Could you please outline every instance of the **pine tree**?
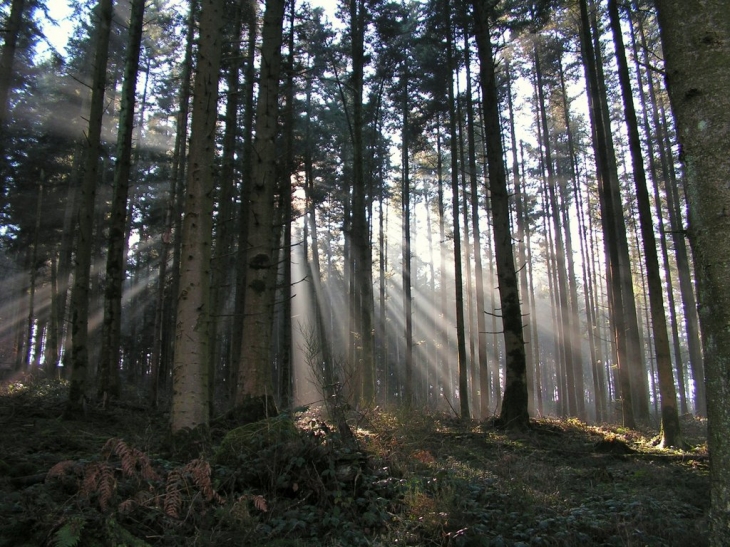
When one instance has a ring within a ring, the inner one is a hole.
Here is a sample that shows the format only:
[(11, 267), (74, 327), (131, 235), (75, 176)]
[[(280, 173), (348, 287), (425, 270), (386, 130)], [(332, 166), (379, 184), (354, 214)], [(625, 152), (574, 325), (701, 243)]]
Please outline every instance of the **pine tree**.
[(144, 13), (144, 0), (133, 0), (129, 28), (129, 39), (124, 71), (119, 128), (117, 139), (117, 151), (114, 178), (114, 190), (110, 220), (106, 270), (106, 283), (104, 299), (104, 317), (102, 327), (102, 344), (99, 374), (98, 396), (104, 400), (108, 397), (120, 397), (119, 365), (120, 351), (122, 300), (122, 289), (125, 270), (125, 249), (127, 242), (127, 217), (130, 171), (132, 159), (132, 139), (135, 108), (135, 97), (138, 77)]
[(493, 48), (491, 41), (489, 18), (491, 14), (481, 0), (474, 0), (475, 32), (480, 62), (480, 77), (483, 95), (485, 131), (487, 140), (487, 149), (495, 251), (506, 359), (505, 370), (505, 389), (499, 419), (506, 428), (522, 429), (529, 426), (527, 378), (526, 373), (526, 356), (523, 335), (523, 320), (518, 289), (518, 282), (513, 253), (507, 186), (501, 137)]
[(179, 293), (177, 306), (173, 374), (173, 393), (171, 423), (173, 432), (207, 425), (209, 420), (208, 384), (209, 364), (210, 266), (212, 227), (212, 196), (214, 172), (218, 85), (221, 59), (223, 14), (225, 3), (221, 0), (205, 0), (201, 3), (200, 32), (193, 97), (190, 148), (188, 162), (181, 244)]
[(275, 197), (279, 180), (277, 170), (277, 153), (279, 82), (282, 63), (281, 50), (283, 32), (284, 0), (267, 0), (262, 31), (262, 57), (256, 113), (255, 134), (252, 150), (251, 184), (248, 195), (249, 201), (247, 244), (244, 320), (241, 347), (241, 361), (238, 377), (236, 402), (239, 406), (250, 399), (263, 401), (263, 408), (269, 408), (266, 400), (272, 396), (270, 348), (273, 320), (273, 299), (278, 261), (278, 243), (275, 224)]
[(71, 364), (72, 368), (70, 392), (66, 410), (66, 416), (73, 417), (82, 411), (87, 396), (89, 368), (89, 340), (88, 323), (93, 221), (95, 208), (96, 188), (99, 182), (99, 169), (101, 150), (101, 135), (104, 110), (104, 99), (107, 75), (107, 65), (113, 8), (112, 0), (100, 0), (97, 15), (95, 52), (94, 56), (92, 92), (85, 152), (85, 168), (80, 189), (74, 276), (74, 284), (71, 297)]
[(629, 133), (629, 140), (644, 254), (646, 265), (652, 325), (660, 388), (662, 427), (661, 425), (662, 446), (682, 446), (679, 427), (679, 421), (663, 297), (663, 290), (658, 259), (650, 201), (643, 162), (643, 158), (633, 97), (617, 5), (615, 0), (609, 0), (608, 5), (615, 46), (626, 121)]
[(730, 108), (727, 91), (730, 81), (730, 14), (723, 0), (697, 1), (656, 0), (664, 52), (666, 81), (677, 126), (677, 136), (682, 148), (682, 161), (685, 169), (690, 223), (690, 243), (694, 252), (698, 285), (700, 318), (703, 334), (708, 410), (711, 494), (710, 529), (710, 544), (717, 547), (730, 544), (730, 516), (727, 509), (730, 504), (730, 417), (727, 411), (727, 403), (730, 398), (730, 332), (727, 327), (730, 322), (730, 291), (728, 287), (727, 268), (730, 263), (730, 189), (726, 183), (730, 178), (730, 158), (727, 153), (730, 142)]

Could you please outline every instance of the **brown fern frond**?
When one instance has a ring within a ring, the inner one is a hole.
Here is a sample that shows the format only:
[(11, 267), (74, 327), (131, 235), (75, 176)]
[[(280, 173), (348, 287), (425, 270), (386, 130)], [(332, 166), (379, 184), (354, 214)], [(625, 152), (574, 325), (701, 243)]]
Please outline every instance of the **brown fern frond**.
[(72, 460), (65, 460), (56, 464), (47, 472), (46, 476), (46, 480), (48, 480), (57, 477), (61, 477), (67, 474), (75, 468), (76, 462)]
[(136, 459), (134, 456), (133, 452), (125, 452), (125, 456), (121, 457), (121, 462), (122, 472), (125, 477), (134, 477), (136, 474)]
[(125, 442), (119, 438), (109, 438), (101, 449), (101, 454), (105, 460), (109, 460), (113, 454), (118, 454), (118, 445)]
[(159, 479), (159, 477), (152, 467), (149, 457), (142, 451), (127, 444), (124, 440), (117, 438), (111, 438), (106, 443), (102, 449), (102, 456), (108, 461), (112, 455), (118, 456), (120, 460), (123, 475), (127, 477), (134, 477), (139, 473), (142, 479), (150, 481)]
[(118, 512), (123, 515), (127, 515), (127, 514), (131, 513), (136, 505), (135, 499), (128, 499), (118, 504)]
[(122, 470), (124, 476), (131, 477), (136, 474), (137, 457), (136, 453), (137, 451), (121, 439), (111, 439), (107, 442), (107, 446), (110, 446), (110, 452), (116, 455), (120, 458)]
[(98, 489), (99, 495), (98, 500), (102, 512), (106, 512), (109, 506), (109, 502), (112, 498), (116, 490), (116, 482), (113, 470), (109, 465), (103, 465), (100, 471), (100, 475), (98, 485)]
[(81, 496), (89, 497), (96, 492), (99, 479), (101, 472), (101, 468), (102, 464), (98, 463), (91, 463), (84, 468), (84, 476), (80, 491)]
[(186, 467), (193, 478), (193, 482), (204, 495), (207, 502), (213, 497), (210, 493), (212, 490), (212, 486), (210, 478), (210, 468), (209, 463), (201, 459), (195, 459), (188, 463)]
[(180, 511), (182, 507), (182, 499), (181, 490), (184, 485), (184, 480), (179, 469), (174, 469), (168, 474), (163, 505), (163, 510), (165, 514), (175, 519), (179, 518)]
[(151, 507), (155, 505), (156, 497), (152, 491), (140, 490), (136, 492), (133, 499), (139, 505), (145, 507)]
[(144, 480), (150, 481), (159, 479), (159, 477), (152, 466), (149, 457), (144, 452), (135, 448), (133, 451), (136, 462), (139, 467), (140, 474)]
[(192, 475), (194, 484), (196, 485), (203, 495), (206, 501), (214, 500), (219, 503), (223, 503), (224, 502), (223, 498), (218, 495), (213, 488), (211, 477), (211, 470), (209, 462), (206, 461), (202, 459), (195, 459), (188, 463), (185, 469)]
[(256, 509), (262, 512), (267, 512), (268, 508), (267, 503), (265, 499), (262, 495), (255, 495), (251, 498)]

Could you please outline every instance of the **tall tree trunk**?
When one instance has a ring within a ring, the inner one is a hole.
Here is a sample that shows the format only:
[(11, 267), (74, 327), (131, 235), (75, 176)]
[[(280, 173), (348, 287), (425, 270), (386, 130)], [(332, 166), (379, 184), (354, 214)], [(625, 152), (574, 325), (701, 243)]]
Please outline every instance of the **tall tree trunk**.
[[(690, 366), (692, 372), (695, 398), (695, 412), (701, 416), (706, 416), (706, 404), (704, 368), (696, 299), (690, 271), (690, 261), (685, 240), (687, 233), (682, 224), (681, 204), (679, 196), (666, 126), (659, 114), (653, 74), (648, 72), (648, 88), (652, 114), (652, 120), (657, 132), (659, 155), (664, 178), (664, 189), (667, 201), (672, 240), (674, 245), (680, 289), (683, 307)], [(640, 19), (639, 29), (645, 64), (649, 62), (645, 33)]]
[[(240, 74), (241, 38), (244, 6), (240, 3), (236, 3), (233, 15), (232, 40), (226, 54), (229, 58), (226, 77), (227, 93), (221, 163), (218, 193), (219, 208), (214, 231), (216, 236), (212, 260), (211, 309), (215, 315), (210, 319), (210, 364), (209, 381), (211, 414), (215, 400), (215, 394), (221, 358), (222, 344), (219, 338), (233, 338), (228, 319), (229, 310), (225, 296), (231, 294), (232, 277), (235, 270), (233, 249), (235, 216), (234, 211), (236, 184), (235, 156), (237, 151), (237, 142), (240, 87)], [(228, 380), (232, 371), (228, 370)]]
[(672, 230), (684, 312), (690, 363), (693, 379), (695, 403), (695, 412), (700, 416), (707, 416), (706, 386), (702, 346), (700, 338), (700, 327), (697, 300), (695, 296), (696, 288), (692, 281), (690, 258), (685, 240), (688, 232), (683, 226), (682, 213), (682, 203), (686, 203), (686, 197), (680, 198), (677, 178), (672, 157), (672, 147), (669, 141), (665, 111), (662, 105), (661, 112), (662, 121), (661, 125), (663, 136), (663, 147), (667, 164), (663, 171), (670, 174), (665, 179), (664, 187), (667, 198), (667, 206), (670, 213), (670, 222), (673, 217), (676, 226)]
[(442, 133), (440, 116), (438, 117), (436, 130), (437, 162), (437, 187), (440, 254), (440, 323), (441, 327), (439, 339), (440, 343), (439, 359), (440, 363), (439, 374), (442, 390), (450, 397), (454, 392), (452, 384), (452, 376), (450, 372), (450, 366), (446, 358), (450, 353), (449, 349), (450, 339), (446, 326), (448, 321), (447, 296), (448, 275), (446, 273), (447, 254), (445, 228), (445, 212), (444, 193), (442, 144), (441, 137)]
[(658, 144), (661, 149), (661, 142), (657, 143), (655, 138), (651, 138), (652, 134), (648, 114), (649, 109), (647, 102), (639, 53), (633, 24), (630, 25), (632, 47), (640, 99), (644, 132), (647, 137), (649, 170), (651, 174), (654, 203), (654, 212), (658, 221), (657, 226), (665, 279), (667, 303), (669, 309), (672, 338), (678, 384), (680, 411), (683, 415), (689, 413), (684, 375), (685, 368), (683, 362), (674, 292), (673, 276), (670, 265), (662, 203), (660, 193), (658, 168), (654, 151), (654, 145)]
[[(527, 212), (527, 201), (526, 192), (522, 192), (523, 210), (524, 243), (526, 269), (525, 276), (529, 286), (525, 290), (524, 294), (527, 299), (530, 318), (531, 339), (531, 359), (534, 366), (534, 387), (536, 402), (536, 409), (539, 415), (544, 415), (543, 386), (544, 382), (540, 357), (540, 346), (538, 322), (534, 284), (532, 253), (530, 242), (531, 238), (530, 224)], [(524, 172), (525, 166), (523, 141), (520, 141), (520, 162), (522, 169), (522, 180), (525, 180)]]
[(616, 0), (609, 0), (608, 4), (623, 100), (626, 122), (629, 133), (629, 141), (639, 217), (646, 268), (653, 334), (661, 399), (661, 410), (662, 422), (661, 426), (662, 446), (681, 446), (681, 439), (675, 389), (663, 296), (663, 289), (657, 252), (650, 201), (645, 175), (641, 145), (628, 68)]
[(488, 398), (484, 399), (482, 395), (489, 391), (486, 323), (483, 266), (482, 261), (480, 220), (479, 213), (479, 193), (476, 159), (475, 121), (470, 66), (468, 35), (465, 31), (464, 39), (465, 43), (467, 77), (466, 82), (466, 102), (468, 153), (468, 168), (471, 198), (470, 202), (472, 226), (474, 257), (475, 289), (477, 324), (478, 369), (479, 382), (478, 386), (480, 397), (473, 400), (474, 407), (479, 410), (479, 416), (485, 419), (488, 415)]
[[(495, 290), (491, 289), (489, 293), (489, 307), (492, 311), (487, 313), (491, 319), (490, 329), (491, 333), (490, 387), (490, 398), (493, 398), (492, 408), (496, 409), (502, 405), (502, 384), (500, 374), (500, 367), (501, 363), (499, 338), (497, 308)], [(489, 257), (488, 264), (488, 277), (493, 288), (496, 279), (494, 254), (492, 250), (491, 212), (490, 197), (490, 187), (486, 185), (487, 198), (485, 202), (487, 217), (490, 221), (486, 225), (488, 231), (485, 235), (486, 245), (486, 256)], [(486, 134), (483, 129), (482, 134), (483, 156), (483, 172), (489, 173)], [(480, 112), (481, 126), (485, 127), (484, 119), (485, 113), (483, 98), (480, 102)]]
[(51, 264), (50, 290), (51, 294), (50, 301), (48, 334), (46, 340), (46, 346), (44, 362), (44, 369), (48, 377), (55, 378), (58, 372), (59, 340), (59, 330), (57, 309), (59, 297), (57, 255), (53, 248), (50, 260)]
[(432, 304), (429, 315), (430, 317), (427, 336), (429, 341), (426, 359), (426, 382), (427, 394), (425, 403), (428, 408), (433, 408), (434, 396), (439, 381), (435, 365), (438, 361), (438, 354), (439, 324), (436, 307), (437, 298), (435, 270), (436, 272), (433, 240), (432, 203), (430, 194), (432, 181), (424, 181), (424, 199), (426, 211), (426, 233), (428, 246), (429, 266), (429, 297)]
[(287, 45), (288, 52), (286, 64), (285, 109), (283, 113), (283, 161), (284, 169), (280, 176), (280, 190), (281, 212), (283, 227), (281, 273), (282, 280), (281, 289), (282, 299), (281, 342), (279, 346), (279, 404), (282, 409), (291, 410), (294, 402), (292, 356), (292, 299), (296, 296), (292, 294), (292, 231), (293, 217), (291, 176), (296, 171), (294, 159), (294, 121), (295, 115), (294, 96), (295, 92), (294, 77), (295, 33), (295, 2), (287, 3), (290, 9), (288, 22)]
[(83, 409), (88, 387), (89, 350), (88, 343), (89, 334), (88, 329), (89, 297), (93, 223), (95, 206), (96, 188), (99, 181), (99, 158), (101, 154), (101, 133), (104, 109), (104, 98), (107, 75), (107, 64), (113, 7), (112, 0), (99, 0), (99, 4), (94, 61), (94, 68), (88, 130), (86, 138), (86, 148), (85, 167), (82, 182), (79, 189), (80, 197), (77, 230), (76, 257), (74, 273), (74, 285), (71, 298), (71, 321), (72, 351), (71, 362), (72, 370), (69, 397), (66, 409), (66, 417), (72, 417), (79, 414)]
[[(235, 265), (236, 277), (236, 298), (234, 306), (234, 316), (231, 329), (233, 333), (243, 333), (247, 270), (249, 215), (250, 208), (249, 195), (253, 186), (253, 167), (254, 157), (252, 152), (255, 117), (255, 106), (254, 93), (256, 81), (255, 63), (258, 40), (258, 11), (256, 2), (250, 2), (244, 5), (245, 12), (244, 17), (248, 35), (247, 40), (246, 62), (244, 76), (242, 129), (243, 137), (241, 168), (242, 175), (239, 217), (238, 245)], [(241, 353), (237, 348), (233, 352), (229, 379), (231, 400), (235, 400), (238, 387), (238, 380), (241, 368)]]
[(558, 298), (562, 327), (560, 331), (560, 343), (564, 359), (563, 363), (567, 385), (567, 413), (572, 416), (584, 417), (579, 415), (576, 397), (576, 364), (574, 360), (575, 349), (573, 340), (574, 336), (574, 329), (570, 307), (566, 263), (566, 251), (562, 226), (562, 221), (556, 188), (557, 184), (553, 162), (543, 85), (540, 58), (537, 46), (535, 46), (534, 52), (535, 68), (543, 143), (545, 154), (545, 163), (548, 179), (547, 187), (550, 207), (552, 214), (556, 254), (556, 268), (558, 287)]
[(207, 426), (209, 419), (208, 387), (209, 361), (210, 267), (212, 229), (212, 195), (213, 191), (218, 89), (222, 44), (223, 13), (225, 6), (224, 0), (204, 0), (201, 4), (199, 45), (196, 66), (192, 111), (190, 150), (188, 164), (181, 243), (180, 287), (177, 306), (173, 374), (173, 394), (171, 416), (172, 431), (177, 432), (185, 428)]
[(414, 404), (413, 357), (413, 332), (412, 299), (411, 260), (411, 233), (410, 218), (411, 214), (410, 193), (409, 146), (409, 107), (408, 84), (409, 72), (406, 60), (402, 78), (403, 94), (402, 113), (403, 117), (402, 136), (402, 243), (402, 277), (405, 348), (405, 374), (404, 403), (408, 409)]
[[(640, 358), (634, 343), (639, 333), (629, 334), (628, 329), (636, 330), (636, 326), (632, 327), (628, 324), (630, 312), (628, 310), (633, 303), (633, 295), (630, 302), (625, 290), (627, 283), (627, 266), (628, 255), (624, 256), (618, 244), (622, 233), (625, 240), (625, 228), (621, 209), (616, 210), (621, 200), (614, 197), (618, 192), (617, 186), (618, 181), (615, 171), (615, 157), (609, 153), (609, 139), (610, 133), (606, 126), (608, 121), (602, 108), (596, 55), (593, 44), (587, 4), (587, 0), (580, 0), (581, 32), (581, 44), (588, 91), (589, 113), (591, 118), (601, 211), (601, 218), (607, 257), (607, 289), (609, 293), (612, 321), (613, 336), (616, 345), (622, 407), (623, 423), (628, 427), (635, 427), (634, 406), (632, 400), (630, 361)], [(632, 322), (636, 323), (636, 315), (634, 311)]]
[[(599, 340), (594, 290), (595, 276), (589, 256), (591, 256), (589, 242), (589, 229), (585, 221), (586, 212), (582, 197), (581, 185), (576, 179), (573, 189), (574, 197), (578, 213), (578, 226), (580, 241), (582, 275), (584, 284), (584, 300), (586, 313), (587, 333), (589, 344), (589, 351), (593, 376), (593, 385), (595, 405), (595, 422), (600, 423), (606, 421), (607, 413), (605, 380), (599, 356), (600, 355), (597, 340)], [(569, 123), (567, 123), (569, 139), (572, 143), (572, 131)], [(573, 162), (577, 161), (573, 152)], [(568, 116), (566, 103), (566, 116)], [(574, 167), (576, 173), (578, 167)]]
[(63, 231), (59, 248), (58, 261), (58, 287), (59, 297), (55, 311), (57, 317), (58, 337), (63, 343), (63, 362), (64, 366), (62, 370), (64, 374), (68, 372), (71, 352), (71, 338), (67, 319), (71, 270), (74, 244), (73, 227), (74, 222), (78, 215), (79, 199), (78, 185), (82, 159), (82, 148), (78, 139), (74, 151), (74, 156), (71, 170), (68, 180), (68, 184), (63, 221)]
[(711, 497), (710, 528), (710, 544), (717, 547), (730, 544), (730, 416), (727, 404), (730, 397), (730, 294), (727, 274), (730, 263), (730, 190), (727, 183), (730, 178), (730, 157), (727, 153), (730, 142), (730, 108), (727, 91), (730, 86), (730, 14), (723, 0), (673, 2), (666, 0), (656, 0), (665, 59), (667, 85), (676, 121), (678, 138), (681, 145), (689, 210), (690, 229), (689, 234), (695, 260), (704, 348), (709, 432)]
[[(570, 111), (561, 52), (561, 57), (558, 62), (564, 118), (570, 163), (570, 175), (572, 182), (578, 220), (578, 231), (580, 239), (582, 275), (587, 287), (593, 281), (587, 277), (586, 267), (585, 238), (585, 226), (582, 222), (582, 212), (578, 197), (578, 167), (570, 115)], [(595, 348), (595, 341), (593, 309), (590, 305), (589, 296), (589, 291), (586, 287), (584, 293), (586, 308), (586, 327), (589, 344), (589, 351), (593, 381), (596, 421), (602, 421), (602, 396), (600, 379)], [(577, 285), (574, 260), (568, 262), (571, 298), (571, 312), (576, 327), (574, 334), (577, 340), (578, 350), (580, 353), (580, 334), (578, 328), (579, 321), (577, 308), (578, 302)], [(584, 391), (583, 384), (583, 368), (581, 363), (576, 371), (576, 377), (579, 412), (585, 417), (585, 402), (582, 395)], [(563, 212), (566, 231), (566, 249), (568, 256), (572, 258), (572, 242), (570, 218), (566, 207)], [(568, 191), (564, 182), (561, 186), (561, 195), (564, 204), (568, 202)]]
[[(170, 313), (176, 316), (176, 308), (166, 309), (168, 299), (166, 290), (168, 265), (171, 245), (171, 236), (174, 230), (176, 240), (180, 241), (180, 231), (177, 227), (175, 219), (180, 219), (182, 215), (177, 214), (182, 205), (178, 197), (181, 192), (177, 189), (184, 185), (185, 164), (190, 94), (192, 55), (195, 24), (195, 15), (197, 2), (193, 1), (189, 10), (186, 34), (186, 49), (182, 64), (179, 105), (176, 123), (176, 132), (167, 208), (165, 212), (165, 222), (164, 231), (160, 238), (160, 261), (153, 328), (153, 344), (150, 359), (151, 366), (150, 399), (153, 407), (157, 407), (159, 387), (163, 370), (168, 370), (164, 365), (164, 353), (163, 348), (168, 321), (165, 321), (165, 316)], [(178, 254), (173, 247), (173, 256)], [(177, 277), (174, 269), (172, 274)]]
[(470, 418), (465, 330), (463, 287), (462, 258), (459, 211), (459, 173), (457, 127), (454, 90), (456, 67), (454, 56), (452, 17), (450, 6), (446, 2), (447, 34), (447, 61), (449, 73), (448, 92), (449, 125), (450, 139), (452, 207), (454, 250), (454, 275), (456, 310), (456, 320), (458, 359), (458, 388), (460, 404), (460, 417), (465, 420)]
[(273, 318), (273, 300), (271, 296), (274, 291), (279, 252), (275, 226), (275, 195), (279, 181), (277, 169), (278, 102), (279, 96), (284, 9), (285, 0), (267, 0), (262, 29), (261, 65), (252, 158), (251, 184), (248, 196), (250, 209), (248, 215), (247, 254), (243, 335), (241, 345), (241, 364), (238, 376), (236, 404), (241, 405), (249, 398), (262, 400), (272, 396), (270, 348)]
[(127, 51), (126, 55), (117, 141), (117, 148), (114, 178), (114, 190), (110, 217), (106, 269), (106, 282), (104, 296), (104, 313), (102, 327), (102, 337), (97, 396), (104, 401), (109, 397), (119, 398), (120, 392), (119, 364), (120, 352), (122, 303), (122, 291), (126, 266), (125, 253), (127, 242), (127, 214), (131, 160), (136, 88), (137, 84), (143, 25), (144, 7), (144, 0), (132, 0)]
[(461, 209), (463, 221), (463, 258), (465, 269), (466, 316), (469, 320), (465, 322), (465, 336), (469, 346), (468, 359), (468, 370), (467, 374), (470, 391), (469, 397), (470, 405), (476, 406), (476, 411), (478, 415), (477, 389), (475, 383), (477, 372), (476, 367), (474, 335), (474, 294), (472, 282), (472, 267), (471, 263), (472, 247), (470, 240), (469, 203), (469, 189), (466, 178), (466, 170), (467, 161), (464, 154), (465, 150), (463, 123), (462, 101), (457, 78), (456, 87), (457, 93), (458, 147), (461, 184)]
[(644, 354), (641, 347), (641, 332), (637, 325), (638, 319), (628, 243), (626, 235), (626, 222), (621, 222), (623, 209), (622, 190), (618, 173), (618, 165), (611, 128), (608, 96), (598, 22), (600, 9), (594, 0), (590, 0), (592, 8), (590, 15), (590, 22), (593, 32), (593, 40), (599, 96), (606, 134), (605, 138), (608, 157), (608, 166), (611, 183), (609, 186), (610, 194), (616, 214), (611, 216), (615, 223), (615, 231), (619, 248), (618, 265), (622, 290), (624, 308), (626, 312), (626, 328), (627, 347), (629, 354), (629, 370), (632, 393), (632, 402), (636, 419), (646, 422), (649, 418), (648, 389)]
[[(9, 106), (9, 96), (12, 85), (13, 67), (18, 38), (22, 27), (23, 12), (24, 12), (26, 0), (11, 0), (10, 13), (6, 23), (6, 27), (3, 31), (5, 35), (5, 39), (0, 54), (0, 130), (4, 130), (7, 119)], [(4, 195), (4, 188), (0, 187), (0, 196)]]
[(355, 323), (355, 338), (359, 346), (356, 352), (356, 370), (361, 381), (358, 387), (363, 403), (370, 404), (374, 401), (375, 387), (372, 330), (372, 263), (367, 214), (368, 207), (364, 166), (364, 131), (363, 108), (365, 53), (364, 44), (365, 29), (367, 18), (367, 9), (364, 0), (349, 0), (350, 20), (352, 73), (350, 84), (352, 88), (352, 139), (353, 151), (352, 174), (352, 211), (350, 236), (352, 257), (352, 278), (354, 282), (350, 288), (354, 309), (351, 310)]
[(464, 230), (463, 235), (463, 255), (465, 268), (466, 292), (466, 317), (468, 317), (468, 323), (465, 327), (465, 334), (469, 344), (468, 363), (468, 383), (470, 387), (469, 402), (475, 412), (479, 416), (478, 384), (477, 380), (478, 370), (477, 371), (478, 361), (475, 357), (474, 320), (474, 302), (475, 296), (473, 282), (471, 258), (473, 248), (471, 242), (469, 215), (471, 203), (469, 198), (471, 181), (467, 182), (468, 161), (465, 156), (464, 129), (464, 119), (462, 94), (459, 89), (459, 82), (457, 77), (456, 82), (457, 100), (458, 144), (461, 184), (462, 213)]
[[(507, 84), (507, 92), (511, 146), (512, 172), (514, 188), (515, 218), (517, 249), (518, 271), (521, 271), (519, 289), (526, 307), (530, 309), (528, 283), (528, 261), (526, 252), (528, 235), (525, 229), (525, 218), (523, 188), (518, 158), (517, 143), (513, 105), (512, 84), (512, 76), (508, 60), (506, 64)], [(526, 375), (528, 383), (528, 397), (531, 404), (538, 398), (542, 402), (539, 387), (535, 388), (535, 367), (538, 361), (529, 350), (526, 354)], [(535, 318), (532, 309), (523, 334), (526, 347), (531, 348), (532, 339), (536, 337), (536, 331), (531, 331)], [(480, 332), (485, 329), (479, 327)]]
[[(309, 233), (311, 240), (311, 260), (307, 253), (306, 260), (307, 274), (311, 280), (313, 288), (311, 301), (311, 305), (315, 315), (316, 332), (318, 337), (316, 342), (321, 359), (321, 370), (318, 366), (314, 372), (317, 378), (321, 378), (321, 394), (325, 401), (329, 401), (334, 392), (334, 377), (331, 342), (324, 307), (331, 308), (327, 305), (329, 297), (322, 284), (320, 249), (316, 218), (316, 206), (314, 192), (314, 170), (313, 145), (311, 137), (312, 119), (312, 84), (311, 79), (307, 79), (306, 88), (306, 102), (305, 131), (303, 159), (304, 185), (306, 202), (305, 211), (305, 233)], [(385, 313), (383, 304), (381, 310), (381, 317)], [(384, 329), (384, 318), (380, 327)], [(384, 272), (380, 277), (383, 284)], [(382, 217), (381, 219), (381, 237), (382, 235)], [(381, 286), (381, 293), (385, 287)]]
[(489, 15), (483, 3), (478, 0), (473, 0), (475, 15), (475, 31), (480, 61), (480, 77), (484, 101), (484, 113), (492, 208), (495, 251), (505, 347), (505, 391), (499, 418), (504, 426), (510, 428), (527, 428), (529, 424), (525, 345), (523, 337), (523, 320), (519, 296), (517, 275), (513, 254), (509, 209), (509, 204), (500, 128), (499, 109), (493, 52), (490, 33)]
[[(36, 204), (35, 225), (33, 230), (32, 239), (32, 243), (29, 252), (30, 253), (29, 264), (30, 274), (29, 285), (27, 325), (27, 338), (26, 353), (24, 361), (24, 367), (30, 370), (33, 344), (33, 336), (34, 330), (40, 329), (40, 324), (36, 325), (37, 315), (35, 309), (35, 298), (38, 268), (38, 249), (40, 242), (41, 220), (43, 207), (44, 173), (41, 169)], [(38, 353), (38, 349), (36, 349), (36, 354)]]
[[(564, 324), (561, 318), (561, 310), (559, 305), (557, 272), (555, 262), (555, 247), (553, 231), (546, 215), (542, 215), (543, 231), (546, 235), (546, 247), (545, 252), (546, 272), (548, 279), (548, 292), (549, 296), (552, 322), (550, 331), (552, 332), (553, 362), (555, 385), (555, 389), (549, 391), (555, 395), (550, 397), (551, 402), (557, 401), (555, 411), (559, 416), (564, 417), (568, 415), (567, 392), (567, 379), (562, 366), (564, 362), (563, 349), (561, 342)], [(549, 201), (546, 181), (543, 171), (543, 190), (541, 194), (543, 211), (547, 211)]]

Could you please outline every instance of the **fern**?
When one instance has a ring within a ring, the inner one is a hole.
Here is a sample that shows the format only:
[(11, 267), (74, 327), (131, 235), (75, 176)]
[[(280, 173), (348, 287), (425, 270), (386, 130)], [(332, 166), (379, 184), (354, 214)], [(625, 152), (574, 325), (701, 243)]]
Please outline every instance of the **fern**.
[(142, 451), (136, 448), (129, 446), (124, 440), (117, 438), (112, 438), (107, 441), (102, 449), (102, 456), (108, 461), (112, 455), (116, 455), (120, 458), (123, 475), (127, 477), (134, 477), (138, 475), (147, 481), (156, 480), (159, 478), (157, 474), (152, 467), (149, 457)]
[(254, 495), (252, 498), (255, 508), (262, 512), (267, 512), (268, 508), (267, 503), (264, 497), (260, 495)]
[(193, 478), (194, 483), (203, 495), (206, 501), (214, 500), (219, 503), (224, 503), (224, 500), (214, 491), (211, 479), (211, 471), (210, 464), (201, 458), (193, 460), (186, 465), (183, 471), (191, 474)]
[(148, 543), (143, 540), (136, 537), (129, 531), (121, 525), (112, 517), (107, 520), (106, 526), (108, 541), (107, 545), (112, 545), (120, 547), (152, 547)]
[(181, 490), (185, 485), (184, 481), (179, 470), (175, 469), (169, 473), (167, 479), (165, 497), (163, 505), (163, 509), (165, 514), (173, 518), (179, 518), (179, 514), (182, 507), (182, 499)]
[(48, 471), (46, 476), (46, 480), (48, 480), (66, 475), (68, 471), (72, 471), (76, 465), (76, 462), (72, 460), (65, 460), (56, 464)]
[(53, 547), (76, 547), (80, 542), (82, 531), (85, 525), (85, 520), (78, 518), (73, 518), (67, 522), (54, 534)]
[(106, 512), (109, 506), (109, 502), (112, 498), (116, 490), (116, 482), (113, 470), (108, 465), (103, 467), (102, 466), (100, 477), (98, 483), (98, 501), (102, 512)]

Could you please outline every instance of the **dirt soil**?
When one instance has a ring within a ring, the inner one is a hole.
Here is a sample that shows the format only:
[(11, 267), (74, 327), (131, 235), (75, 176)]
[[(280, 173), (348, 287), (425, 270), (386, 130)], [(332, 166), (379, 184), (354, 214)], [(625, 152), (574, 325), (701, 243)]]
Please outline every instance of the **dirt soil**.
[[(60, 382), (26, 379), (0, 387), (0, 546), (124, 546), (177, 545), (328, 546), (371, 545), (478, 546), (507, 545), (706, 546), (709, 487), (705, 421), (688, 416), (681, 419), (686, 450), (657, 449), (657, 430), (634, 431), (607, 425), (588, 425), (576, 420), (538, 419), (524, 434), (501, 431), (488, 422), (465, 421), (426, 412), (347, 411), (347, 425), (329, 422), (317, 409), (306, 409), (246, 425), (224, 418), (214, 421), (209, 432), (173, 439), (168, 435), (168, 416), (132, 394), (103, 410), (91, 404), (83, 421), (62, 420), (67, 387)], [(355, 435), (342, 435), (344, 427)]]

